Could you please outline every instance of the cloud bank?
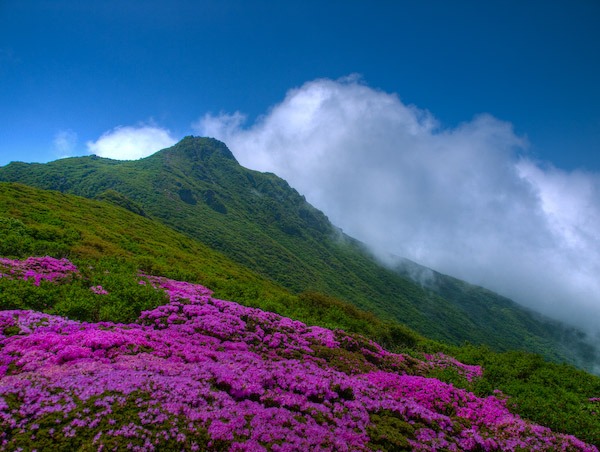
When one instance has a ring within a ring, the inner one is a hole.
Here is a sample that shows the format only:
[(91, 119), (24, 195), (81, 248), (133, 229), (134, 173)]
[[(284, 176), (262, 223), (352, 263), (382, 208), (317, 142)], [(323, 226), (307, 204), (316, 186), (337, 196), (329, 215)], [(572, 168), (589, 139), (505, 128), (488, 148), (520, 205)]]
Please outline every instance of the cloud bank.
[(526, 158), (527, 141), (516, 135), (511, 124), (483, 114), (452, 128), (442, 128), (430, 112), (403, 103), (396, 95), (369, 88), (354, 77), (336, 81), (325, 79), (315, 80), (288, 92), (284, 100), (251, 125), (244, 127), (245, 117), (240, 113), (203, 116), (194, 126), (196, 132), (225, 141), (242, 165), (254, 169), (273, 172), (284, 178), (347, 233), (367, 243), (382, 257), (392, 253), (411, 259), (447, 274), (487, 287), (541, 312), (597, 331), (600, 314), (600, 175), (591, 173), (567, 172)]
[(87, 147), (89, 152), (102, 157), (121, 160), (134, 160), (146, 157), (162, 149), (172, 146), (177, 140), (173, 138), (168, 130), (152, 125), (141, 125), (136, 127), (130, 126), (118, 126), (111, 130), (106, 132), (96, 141), (87, 141)]

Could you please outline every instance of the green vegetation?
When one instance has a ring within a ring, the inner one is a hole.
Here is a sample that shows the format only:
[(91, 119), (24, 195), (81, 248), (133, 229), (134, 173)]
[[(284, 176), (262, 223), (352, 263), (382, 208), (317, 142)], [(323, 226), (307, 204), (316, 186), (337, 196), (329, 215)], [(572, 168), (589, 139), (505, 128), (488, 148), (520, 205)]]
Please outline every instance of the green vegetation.
[[(135, 282), (132, 276), (139, 270), (203, 284), (216, 290), (216, 296), (274, 312), (308, 323), (362, 334), (375, 340), (390, 350), (408, 352), (417, 357), (422, 353), (444, 352), (465, 363), (481, 365), (485, 370), (483, 379), (472, 384), (450, 369), (431, 375), (484, 396), (498, 388), (511, 398), (511, 409), (523, 417), (561, 432), (573, 434), (586, 441), (600, 445), (599, 402), (588, 400), (600, 396), (600, 379), (568, 365), (545, 362), (540, 356), (523, 352), (494, 353), (487, 347), (453, 346), (426, 339), (404, 325), (394, 321), (384, 322), (370, 312), (362, 311), (353, 305), (316, 292), (307, 292), (296, 295), (201, 244), (158, 223), (111, 204), (53, 192), (34, 189), (23, 185), (0, 183), (0, 210), (5, 216), (0, 217), (0, 244), (3, 256), (23, 258), (33, 254), (69, 258), (78, 265), (82, 278), (65, 285), (41, 283), (39, 287), (25, 281), (0, 278), (0, 309), (34, 309), (88, 321), (109, 320), (127, 323), (133, 321), (141, 310), (153, 308), (165, 301), (159, 292), (148, 293), (148, 288)], [(109, 294), (99, 298), (89, 288), (100, 284)], [(327, 358), (328, 350), (322, 350), (323, 356)], [(397, 428), (390, 424), (390, 434)]]
[[(395, 272), (376, 265), (361, 245), (337, 231), (323, 215), (274, 175), (256, 173), (241, 168), (218, 142), (190, 140), (139, 162), (119, 162), (91, 157), (68, 159), (46, 165), (12, 164), (0, 171), (0, 179), (10, 172), (27, 182), (55, 180), (54, 188), (104, 200), (100, 201), (13, 183), (0, 183), (0, 256), (21, 258), (33, 255), (70, 258), (80, 269), (82, 278), (68, 285), (27, 284), (23, 281), (0, 278), (0, 309), (34, 309), (88, 321), (105, 320), (131, 322), (143, 310), (162, 304), (162, 293), (150, 293), (130, 277), (140, 271), (205, 285), (215, 291), (215, 295), (316, 325), (363, 334), (391, 350), (414, 354), (442, 352), (468, 364), (481, 365), (485, 370), (482, 380), (472, 383), (449, 370), (431, 375), (484, 396), (498, 389), (510, 398), (509, 408), (522, 417), (600, 446), (600, 401), (589, 400), (600, 396), (600, 379), (574, 367), (545, 361), (541, 356), (520, 351), (496, 352), (526, 347), (558, 361), (566, 357), (553, 327), (494, 293), (436, 273), (432, 284), (417, 285), (410, 281), (405, 267)], [(410, 427), (394, 424), (394, 419), (376, 424), (390, 434), (386, 448), (395, 441), (392, 433)], [(89, 289), (99, 284), (110, 293), (100, 298)], [(461, 345), (465, 339), (476, 345)]]
[[(47, 255), (58, 258), (67, 257), (78, 266), (84, 277), (78, 284), (70, 285), (70, 292), (58, 285), (41, 285), (37, 287), (20, 280), (0, 279), (0, 309), (36, 309), (59, 314), (86, 321), (108, 320), (130, 322), (136, 319), (140, 309), (149, 309), (148, 305), (140, 305), (147, 293), (131, 281), (131, 275), (141, 271), (205, 285), (215, 292), (215, 296), (301, 320), (309, 325), (319, 325), (367, 335), (390, 347), (394, 344), (414, 345), (421, 336), (401, 325), (383, 322), (371, 313), (359, 310), (351, 304), (313, 292), (294, 295), (286, 289), (203, 245), (154, 221), (107, 203), (64, 194), (36, 189), (19, 184), (0, 183), (0, 210), (5, 216), (0, 216), (0, 256), (16, 258)], [(102, 299), (104, 305), (97, 306), (98, 299), (88, 288), (99, 284), (108, 290), (110, 295)], [(148, 303), (153, 306), (162, 301), (153, 296)], [(110, 316), (118, 312), (118, 320)], [(87, 271), (90, 266), (94, 268), (93, 272)]]
[(440, 348), (440, 351), (450, 354), (463, 363), (481, 365), (485, 370), (483, 379), (473, 388), (475, 393), (481, 396), (492, 394), (494, 388), (511, 397), (509, 407), (515, 413), (526, 419), (530, 419), (555, 431), (573, 434), (589, 443), (600, 445), (600, 400), (588, 400), (600, 397), (600, 378), (566, 364), (559, 364), (545, 361), (541, 356), (520, 351), (512, 351), (498, 354), (492, 352), (486, 347), (463, 346)]
[[(0, 180), (20, 182), (32, 186), (104, 200), (153, 219), (221, 253), (244, 268), (252, 270), (277, 286), (295, 294), (309, 291), (344, 300), (387, 321), (400, 321), (425, 336), (459, 346), (465, 341), (477, 345), (486, 345), (497, 351), (524, 349), (556, 361), (566, 361), (581, 366), (599, 359), (586, 345), (580, 333), (535, 315), (511, 301), (490, 292), (438, 274), (436, 285), (423, 286), (412, 281), (406, 272), (386, 268), (376, 262), (362, 244), (345, 235), (283, 180), (272, 174), (247, 170), (240, 166), (224, 144), (214, 139), (187, 137), (175, 146), (138, 161), (115, 161), (94, 156), (64, 159), (46, 164), (12, 163), (0, 169)], [(139, 256), (142, 246), (133, 241), (127, 251)], [(149, 248), (160, 242), (161, 235), (150, 235), (155, 241)], [(211, 280), (203, 279), (206, 284), (220, 290)], [(193, 280), (211, 275), (203, 273)]]
[[(100, 261), (100, 267), (80, 267), (80, 278), (75, 278), (66, 284), (58, 284), (42, 280), (38, 287), (27, 280), (0, 278), (0, 306), (1, 310), (30, 309), (90, 322), (109, 321), (123, 323), (130, 323), (137, 319), (142, 311), (152, 309), (165, 303), (165, 295), (149, 286), (138, 284), (132, 276), (134, 272), (133, 268), (118, 262)], [(99, 286), (108, 293), (99, 297), (89, 288)]]
[[(523, 308), (511, 300), (486, 289), (434, 271), (406, 259), (397, 259), (396, 271), (408, 277), (412, 275), (424, 288), (460, 307), (463, 311), (471, 313), (471, 319), (474, 325), (486, 324), (486, 328), (479, 328), (472, 332), (472, 338), (467, 341), (473, 344), (485, 344), (497, 351), (524, 350), (541, 354), (547, 359), (557, 362), (566, 361), (584, 369), (600, 362), (598, 351), (585, 340), (586, 336), (582, 331)], [(501, 347), (491, 345), (497, 341), (501, 343)]]

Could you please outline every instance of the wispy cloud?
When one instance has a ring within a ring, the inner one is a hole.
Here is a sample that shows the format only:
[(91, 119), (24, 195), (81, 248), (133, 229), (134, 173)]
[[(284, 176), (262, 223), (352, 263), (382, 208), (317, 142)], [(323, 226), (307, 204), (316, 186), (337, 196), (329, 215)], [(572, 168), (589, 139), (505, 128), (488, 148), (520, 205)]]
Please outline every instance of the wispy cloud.
[(516, 135), (511, 124), (483, 114), (452, 128), (442, 128), (432, 114), (413, 105), (406, 105), (395, 95), (370, 88), (355, 77), (336, 81), (325, 79), (312, 81), (288, 92), (284, 100), (253, 124), (244, 127), (244, 116), (238, 112), (232, 115), (204, 116), (194, 126), (197, 132), (224, 140), (242, 164), (250, 168), (273, 172), (286, 179), (349, 234), (363, 240), (382, 256), (390, 252), (409, 258), (443, 272), (488, 287), (547, 314), (598, 329), (596, 320), (600, 315), (600, 177), (595, 173), (567, 172), (526, 159), (527, 140)]
[(173, 138), (169, 130), (152, 125), (142, 125), (136, 126), (118, 126), (106, 132), (96, 141), (89, 141), (86, 143), (89, 152), (102, 157), (121, 160), (134, 160), (146, 157), (164, 148), (172, 146), (177, 140)]
[(76, 133), (70, 129), (57, 132), (54, 138), (53, 142), (54, 148), (60, 158), (68, 157), (74, 155), (78, 141), (78, 137)]

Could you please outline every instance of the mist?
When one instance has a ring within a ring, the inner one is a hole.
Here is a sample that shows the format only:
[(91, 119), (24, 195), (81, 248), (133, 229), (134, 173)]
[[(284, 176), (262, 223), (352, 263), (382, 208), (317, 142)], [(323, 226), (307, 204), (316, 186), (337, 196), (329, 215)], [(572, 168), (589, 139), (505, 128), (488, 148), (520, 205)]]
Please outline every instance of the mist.
[(580, 171), (566, 172), (548, 162), (535, 161), (528, 155), (526, 138), (515, 134), (512, 124), (482, 113), (454, 127), (443, 127), (432, 113), (413, 105), (407, 105), (396, 95), (371, 88), (355, 76), (337, 80), (317, 79), (288, 92), (284, 99), (250, 125), (242, 112), (204, 115), (193, 125), (195, 132), (225, 141), (242, 165), (252, 169), (272, 172), (285, 179), (348, 234), (366, 243), (384, 261), (390, 253), (402, 256), (439, 271), (491, 289), (541, 313), (596, 331), (600, 310), (600, 174)]

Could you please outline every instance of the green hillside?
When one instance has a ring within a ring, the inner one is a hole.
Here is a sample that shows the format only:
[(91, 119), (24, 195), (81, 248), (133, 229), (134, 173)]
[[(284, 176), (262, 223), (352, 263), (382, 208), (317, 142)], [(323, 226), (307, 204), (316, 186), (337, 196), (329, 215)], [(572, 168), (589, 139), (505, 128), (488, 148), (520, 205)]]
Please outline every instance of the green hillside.
[[(209, 285), (216, 295), (225, 299), (235, 299), (245, 304), (300, 319), (306, 323), (363, 333), (383, 343), (401, 348), (406, 345), (414, 345), (423, 338), (402, 325), (386, 324), (369, 313), (357, 310), (353, 305), (315, 293), (302, 293), (297, 296), (263, 276), (248, 269), (204, 245), (157, 222), (108, 203), (50, 191), (41, 190), (15, 183), (0, 183), (0, 256), (16, 258), (47, 255), (57, 258), (69, 258), (83, 269), (90, 267), (107, 269), (110, 285), (117, 285), (139, 270), (155, 274)], [(44, 305), (31, 300), (45, 300), (48, 296), (32, 287), (19, 285), (12, 288), (16, 292), (10, 296), (0, 287), (0, 309), (41, 309)], [(78, 307), (73, 311), (74, 301), (80, 295), (64, 294), (64, 307), (53, 312), (87, 321), (115, 320), (115, 307)], [(129, 306), (120, 306), (126, 311), (121, 321), (134, 321), (140, 313), (129, 310)], [(22, 297), (22, 289), (28, 293), (29, 297)], [(6, 281), (0, 279), (0, 284), (14, 284)], [(122, 289), (115, 288), (114, 292), (122, 294)], [(82, 291), (87, 294), (89, 283)], [(126, 275), (115, 279), (115, 275)], [(95, 284), (107, 283), (99, 280)]]
[(405, 275), (379, 265), (362, 244), (345, 235), (283, 180), (272, 174), (253, 171), (241, 167), (224, 144), (214, 139), (187, 137), (176, 145), (139, 161), (115, 161), (94, 156), (64, 159), (46, 164), (12, 163), (0, 169), (0, 180), (20, 182), (32, 186), (113, 202), (139, 215), (154, 219), (200, 242), (294, 293), (313, 291), (350, 302), (359, 308), (370, 311), (382, 319), (401, 321), (425, 336), (452, 344), (485, 344), (496, 350), (526, 349), (557, 361), (565, 360), (579, 364), (594, 361), (593, 351), (580, 347), (585, 354), (576, 356), (561, 345), (556, 324), (543, 321), (511, 301), (481, 289), (457, 290), (458, 285), (453, 283), (440, 292), (413, 282)]
[[(32, 255), (67, 257), (77, 265), (83, 277), (66, 284), (43, 283), (36, 286), (27, 281), (0, 278), (0, 309), (33, 309), (81, 320), (133, 322), (142, 310), (152, 309), (164, 303), (164, 298), (132, 277), (138, 270), (205, 284), (216, 291), (217, 296), (282, 314), (306, 323), (363, 334), (385, 345), (388, 350), (403, 350), (421, 360), (426, 353), (442, 352), (456, 357), (467, 364), (483, 365), (484, 375), (475, 383), (469, 382), (449, 368), (432, 372), (431, 376), (467, 389), (485, 398), (498, 388), (511, 398), (510, 408), (512, 412), (557, 431), (572, 434), (591, 443), (600, 444), (600, 435), (595, 398), (600, 394), (600, 379), (570, 366), (545, 362), (541, 357), (523, 352), (494, 353), (484, 347), (458, 347), (441, 344), (423, 338), (397, 322), (387, 323), (344, 302), (316, 293), (303, 293), (296, 296), (264, 277), (232, 261), (222, 254), (155, 221), (109, 203), (10, 183), (0, 183), (0, 256), (23, 258)], [(97, 297), (89, 286), (103, 286), (110, 294)], [(331, 362), (340, 357), (323, 347), (321, 354)]]
[[(525, 350), (534, 351), (540, 349), (540, 345), (548, 350), (556, 349), (557, 343), (564, 356), (569, 356), (571, 362), (582, 368), (592, 369), (596, 363), (600, 362), (599, 352), (591, 343), (586, 341), (586, 334), (576, 328), (543, 316), (536, 312), (523, 307), (509, 299), (489, 290), (437, 272), (404, 258), (396, 258), (395, 271), (419, 283), (422, 287), (459, 306), (463, 311), (470, 312), (476, 324), (484, 323), (488, 328), (472, 333), (478, 337), (474, 343), (487, 344), (484, 335), (491, 331), (502, 332), (504, 342), (509, 350)], [(527, 330), (530, 334), (526, 336), (517, 335), (511, 328), (506, 328), (507, 322), (514, 323)], [(553, 355), (546, 355), (546, 357), (561, 362), (561, 353)]]

